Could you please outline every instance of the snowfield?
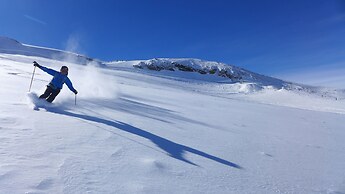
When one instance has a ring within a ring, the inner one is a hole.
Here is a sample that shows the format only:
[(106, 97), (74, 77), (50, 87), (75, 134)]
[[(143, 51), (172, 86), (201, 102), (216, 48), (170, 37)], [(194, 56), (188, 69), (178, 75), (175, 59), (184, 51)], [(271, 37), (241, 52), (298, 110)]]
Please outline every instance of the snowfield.
[[(254, 82), (232, 82), (225, 78), (191, 72), (153, 71), (133, 67), (138, 61), (122, 61), (100, 64), (92, 61), (86, 65), (76, 62), (64, 62), (45, 57), (8, 53), (0, 53), (0, 159), (0, 193), (175, 193), (323, 193), (336, 194), (345, 193), (345, 107), (344, 92), (330, 89), (303, 86), (301, 90), (282, 88)], [(32, 96), (43, 92), (51, 77), (37, 68), (30, 94), (28, 91), (33, 70), (33, 61), (57, 70), (64, 64), (70, 67), (69, 77), (78, 91), (77, 105), (74, 104), (74, 94), (65, 86), (53, 104), (38, 104)], [(39, 111), (32, 108), (34, 104), (38, 106)]]

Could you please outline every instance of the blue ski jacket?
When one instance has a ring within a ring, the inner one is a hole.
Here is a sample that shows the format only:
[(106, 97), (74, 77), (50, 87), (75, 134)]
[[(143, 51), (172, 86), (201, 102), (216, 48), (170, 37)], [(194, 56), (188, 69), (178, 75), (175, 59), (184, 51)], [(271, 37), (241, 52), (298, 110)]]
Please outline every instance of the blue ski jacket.
[(59, 72), (49, 68), (42, 66), (38, 67), (45, 72), (53, 76), (53, 78), (48, 85), (54, 89), (62, 89), (64, 82), (72, 92), (76, 93), (76, 91), (73, 86), (71, 81), (70, 80), (67, 76), (68, 75), (64, 75)]

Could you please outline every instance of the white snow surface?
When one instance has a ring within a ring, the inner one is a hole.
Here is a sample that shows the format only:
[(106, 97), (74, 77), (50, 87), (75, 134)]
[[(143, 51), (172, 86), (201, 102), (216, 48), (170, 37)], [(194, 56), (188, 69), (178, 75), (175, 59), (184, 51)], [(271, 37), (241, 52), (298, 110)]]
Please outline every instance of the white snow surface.
[[(196, 193), (330, 193), (334, 194), (345, 193), (345, 100), (342, 92), (321, 88), (310, 90), (291, 90), (260, 85), (254, 82), (235, 83), (224, 81), (211, 75), (202, 75), (194, 73), (161, 71), (157, 72), (132, 68), (141, 61), (122, 61), (107, 63), (103, 66), (94, 63), (84, 64), (60, 61), (45, 57), (9, 53), (0, 53), (0, 159), (0, 193)], [(32, 62), (34, 60), (45, 66), (58, 70), (63, 65), (69, 65), (69, 77), (78, 91), (76, 106), (73, 93), (65, 86), (52, 105), (36, 99), (44, 90), (51, 77), (39, 69), (35, 69), (35, 74), (31, 92), (27, 94), (33, 70)]]
[(0, 53), (15, 54), (25, 55), (30, 56), (36, 56), (62, 61), (71, 62), (84, 63), (95, 62), (99, 62), (98, 60), (92, 59), (83, 55), (78, 54), (66, 51), (55, 49), (24, 44), (23, 44), (16, 40), (6, 37), (0, 36)]

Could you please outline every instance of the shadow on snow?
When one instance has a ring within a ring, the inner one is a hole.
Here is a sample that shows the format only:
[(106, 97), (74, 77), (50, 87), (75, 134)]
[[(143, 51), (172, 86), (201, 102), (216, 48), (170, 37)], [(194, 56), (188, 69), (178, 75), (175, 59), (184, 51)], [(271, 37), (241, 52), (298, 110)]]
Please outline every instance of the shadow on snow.
[[(197, 166), (198, 165), (184, 158), (184, 153), (189, 152), (209, 159), (222, 164), (239, 169), (242, 169), (242, 167), (234, 163), (206, 153), (196, 149), (183, 145), (176, 143), (164, 138), (151, 133), (136, 127), (123, 122), (113, 120), (109, 120), (88, 115), (69, 112), (60, 108), (48, 107), (47, 111), (57, 114), (73, 117), (87, 121), (90, 121), (98, 123), (107, 125), (138, 136), (145, 138), (149, 140), (155, 144), (164, 151), (170, 156), (181, 161)], [(107, 131), (117, 134), (114, 131), (108, 130)]]

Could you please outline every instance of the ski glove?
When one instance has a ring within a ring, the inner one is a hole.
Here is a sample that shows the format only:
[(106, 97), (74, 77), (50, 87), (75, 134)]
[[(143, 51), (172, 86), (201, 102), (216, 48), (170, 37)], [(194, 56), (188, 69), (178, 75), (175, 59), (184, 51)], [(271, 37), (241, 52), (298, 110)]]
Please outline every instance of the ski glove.
[(78, 93), (76, 89), (74, 92), (76, 95)]
[(33, 62), (34, 66), (35, 66), (39, 68), (42, 66), (40, 65), (35, 61)]

